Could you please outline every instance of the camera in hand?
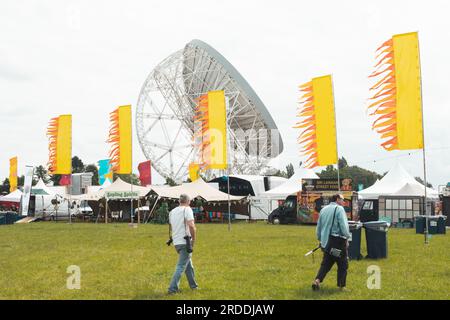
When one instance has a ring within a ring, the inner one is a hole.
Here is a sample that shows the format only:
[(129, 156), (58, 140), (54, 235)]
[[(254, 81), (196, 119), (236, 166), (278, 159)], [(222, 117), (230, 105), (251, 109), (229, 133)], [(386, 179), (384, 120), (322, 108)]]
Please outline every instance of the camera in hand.
[(173, 242), (173, 240), (171, 236), (170, 239), (166, 242), (167, 246), (170, 246)]
[(184, 238), (186, 241), (186, 249), (188, 253), (192, 253), (193, 251), (191, 240), (191, 237), (186, 235)]

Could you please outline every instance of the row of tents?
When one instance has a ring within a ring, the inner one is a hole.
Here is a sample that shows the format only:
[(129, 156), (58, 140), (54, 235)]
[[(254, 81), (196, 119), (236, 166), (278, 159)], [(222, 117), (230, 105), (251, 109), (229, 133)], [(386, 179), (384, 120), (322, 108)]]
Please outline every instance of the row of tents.
[[(67, 195), (65, 187), (48, 187), (41, 179), (32, 189), (32, 193), (35, 197), (35, 212), (45, 211), (48, 215), (55, 211), (52, 199), (59, 199), (59, 213), (63, 214), (73, 210), (73, 203), (84, 203), (103, 200), (114, 201), (128, 201), (140, 199), (150, 196), (156, 200), (152, 206), (156, 206), (161, 199), (178, 199), (181, 193), (188, 194), (192, 199), (200, 198), (209, 203), (217, 203), (236, 202), (248, 199), (250, 210), (250, 218), (255, 219), (267, 219), (268, 214), (278, 206), (280, 200), (284, 200), (290, 195), (296, 194), (302, 190), (303, 180), (320, 179), (311, 169), (299, 169), (290, 179), (276, 178), (268, 191), (261, 176), (230, 176), (248, 181), (251, 186), (251, 196), (233, 196), (219, 190), (215, 184), (207, 183), (201, 179), (191, 182), (172, 187), (168, 186), (151, 186), (145, 187), (132, 185), (118, 178), (113, 184), (107, 180), (102, 186), (91, 186), (87, 188), (87, 193), (80, 195)], [(384, 176), (384, 177), (368, 188), (358, 192), (358, 199), (376, 199), (381, 196), (424, 196), (424, 187), (398, 163)], [(0, 206), (16, 204), (18, 209), (22, 195), (21, 191), (17, 190), (12, 193), (0, 198)], [(427, 187), (427, 199), (439, 199), (438, 191)]]

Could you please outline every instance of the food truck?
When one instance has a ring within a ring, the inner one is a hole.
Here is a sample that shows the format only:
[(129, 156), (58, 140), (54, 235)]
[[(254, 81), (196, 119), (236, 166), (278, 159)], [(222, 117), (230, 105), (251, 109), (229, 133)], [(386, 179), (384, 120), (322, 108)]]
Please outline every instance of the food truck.
[(345, 201), (344, 206), (348, 219), (353, 220), (357, 218), (358, 208), (358, 200), (357, 193), (352, 190), (352, 183), (351, 179), (342, 179), (340, 191), (338, 191), (338, 179), (319, 179), (317, 180), (310, 180), (304, 183), (301, 191), (295, 194), (289, 195), (281, 206), (274, 210), (270, 215), (268, 220), (272, 223), (288, 224), (291, 223), (316, 224), (318, 220), (320, 211), (323, 207), (329, 204), (331, 197), (335, 194), (340, 192), (344, 197)]

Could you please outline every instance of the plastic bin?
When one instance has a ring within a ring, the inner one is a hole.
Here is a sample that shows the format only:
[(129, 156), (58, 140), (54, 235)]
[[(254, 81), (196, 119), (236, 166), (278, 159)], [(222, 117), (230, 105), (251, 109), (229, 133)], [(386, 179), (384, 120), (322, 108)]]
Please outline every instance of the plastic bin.
[(425, 216), (421, 215), (415, 217), (415, 222), (416, 234), (424, 234), (425, 230)]
[(349, 221), (349, 228), (352, 235), (352, 239), (349, 243), (348, 252), (348, 256), (350, 260), (358, 260), (362, 259), (361, 250), (360, 251), (361, 245), (361, 237), (362, 223), (360, 222)]
[(367, 254), (366, 258), (374, 259), (387, 258), (388, 253), (387, 242), (387, 232), (389, 227), (389, 223), (385, 221), (373, 221), (371, 222), (367, 222), (363, 224), (365, 230), (367, 249)]
[(415, 220), (416, 229), (416, 233), (421, 234), (425, 234), (426, 218), (428, 218), (428, 233), (431, 234), (446, 234), (446, 219), (447, 217), (442, 215), (436, 216), (429, 216), (427, 217), (422, 215), (416, 217)]

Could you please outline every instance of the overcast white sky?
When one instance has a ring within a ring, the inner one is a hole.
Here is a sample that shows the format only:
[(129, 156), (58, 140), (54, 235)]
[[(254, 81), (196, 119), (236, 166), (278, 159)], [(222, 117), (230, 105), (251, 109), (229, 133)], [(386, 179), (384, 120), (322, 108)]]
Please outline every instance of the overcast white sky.
[[(368, 76), (373, 69), (376, 48), (395, 33), (419, 31), (421, 55), (428, 180), (436, 187), (450, 180), (450, 64), (449, 59), (450, 41), (450, 1), (246, 1), (242, 0), (210, 1), (15, 1), (0, 2), (0, 180), (8, 176), (9, 158), (17, 155), (19, 159), (19, 175), (24, 173), (24, 165), (45, 165), (48, 159), (46, 129), (49, 118), (66, 113), (73, 113), (73, 153), (88, 164), (107, 157), (109, 146), (105, 143), (109, 124), (107, 114), (120, 105), (129, 104), (135, 106), (142, 84), (150, 72), (158, 63), (193, 39), (201, 39), (215, 48), (236, 67), (264, 102), (281, 131), (286, 149), (275, 164), (280, 168), (291, 162), (297, 167), (300, 160), (296, 138), (298, 133), (294, 128), (298, 95), (297, 86), (313, 77), (332, 73), (334, 78), (339, 151), (349, 162), (381, 173), (387, 171), (399, 160), (412, 175), (423, 176), (422, 153), (417, 151), (408, 157), (408, 151), (386, 152), (379, 146), (380, 140), (370, 128), (371, 121), (365, 113), (369, 84)], [(145, 159), (135, 137), (134, 150), (134, 166)]]

